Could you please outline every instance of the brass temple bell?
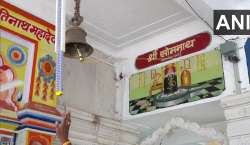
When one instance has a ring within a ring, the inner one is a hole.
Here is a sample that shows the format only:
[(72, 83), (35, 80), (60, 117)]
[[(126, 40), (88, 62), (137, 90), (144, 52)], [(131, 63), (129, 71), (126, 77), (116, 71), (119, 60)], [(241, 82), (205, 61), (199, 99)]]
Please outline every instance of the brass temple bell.
[(75, 11), (74, 15), (71, 20), (71, 24), (72, 26), (66, 30), (66, 44), (64, 56), (66, 57), (80, 59), (80, 61), (84, 61), (84, 59), (93, 53), (93, 47), (87, 43), (86, 38), (87, 34), (81, 27), (80, 29), (80, 25), (83, 21), (83, 17), (81, 16), (80, 15), (80, 0), (75, 0)]

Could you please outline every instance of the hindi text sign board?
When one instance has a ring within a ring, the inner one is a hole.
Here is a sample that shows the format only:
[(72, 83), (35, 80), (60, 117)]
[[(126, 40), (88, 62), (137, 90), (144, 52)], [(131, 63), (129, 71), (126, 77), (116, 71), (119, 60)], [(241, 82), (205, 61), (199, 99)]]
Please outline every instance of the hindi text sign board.
[(211, 40), (211, 37), (209, 33), (205, 32), (190, 37), (180, 41), (173, 44), (168, 45), (163, 47), (156, 50), (151, 51), (147, 53), (141, 55), (136, 58), (136, 60), (135, 65), (137, 69), (142, 69), (158, 64), (165, 62), (169, 60), (183, 56), (197, 52), (202, 50), (206, 48), (209, 44)]

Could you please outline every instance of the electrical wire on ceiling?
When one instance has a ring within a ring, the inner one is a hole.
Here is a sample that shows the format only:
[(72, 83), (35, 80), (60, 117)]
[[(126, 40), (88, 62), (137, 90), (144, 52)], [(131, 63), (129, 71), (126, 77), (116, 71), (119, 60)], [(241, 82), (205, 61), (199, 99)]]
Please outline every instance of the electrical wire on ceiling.
[[(189, 7), (192, 11), (192, 13), (193, 11), (195, 15), (199, 17), (200, 21), (201, 19), (213, 32), (213, 27), (201, 16), (199, 14), (193, 7), (188, 0), (185, 0), (185, 1)], [(229, 41), (220, 35), (215, 35), (221, 38), (225, 41)]]

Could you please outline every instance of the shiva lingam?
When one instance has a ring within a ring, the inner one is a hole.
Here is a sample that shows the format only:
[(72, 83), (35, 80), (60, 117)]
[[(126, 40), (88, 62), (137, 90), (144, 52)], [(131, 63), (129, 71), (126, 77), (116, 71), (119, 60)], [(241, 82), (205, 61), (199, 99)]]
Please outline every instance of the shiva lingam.
[[(180, 104), (186, 102), (188, 102), (188, 99), (191, 98), (191, 93), (193, 93), (203, 89), (205, 87), (201, 87), (198, 85), (192, 85), (191, 80), (191, 74), (189, 70), (183, 70), (181, 74), (181, 86), (177, 88), (178, 89), (174, 92), (168, 93), (164, 93), (167, 91), (163, 91), (165, 92), (155, 97), (156, 107), (163, 108)], [(164, 83), (166, 83), (165, 80)], [(176, 85), (177, 87), (177, 82)]]

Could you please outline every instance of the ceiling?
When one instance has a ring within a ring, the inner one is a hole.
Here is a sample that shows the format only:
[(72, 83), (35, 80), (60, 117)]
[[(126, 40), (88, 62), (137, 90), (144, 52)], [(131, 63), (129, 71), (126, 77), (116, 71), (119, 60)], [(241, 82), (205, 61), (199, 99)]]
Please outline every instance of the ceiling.
[[(224, 1), (212, 0), (82, 0), (81, 5), (81, 15), (84, 16), (85, 20), (82, 26), (88, 33), (88, 40), (95, 48), (100, 50), (107, 54), (114, 56), (118, 53), (123, 52), (125, 48), (128, 51), (133, 51), (133, 49), (128, 49), (129, 46), (160, 34), (164, 33), (199, 19), (193, 12), (189, 6), (188, 6), (186, 1), (190, 3), (194, 10), (198, 12), (202, 18), (212, 26), (213, 22), (213, 9), (248, 9), (250, 5), (249, 0), (229, 0), (225, 3)], [(69, 21), (73, 14), (74, 0), (67, 0), (66, 9), (67, 20)]]
[[(147, 37), (151, 37), (155, 35), (169, 30), (174, 27), (177, 27), (186, 23), (195, 19), (192, 14), (186, 10), (174, 0), (118, 0), (82, 0), (81, 5), (81, 14), (85, 19), (83, 27), (88, 32), (88, 36), (89, 40), (103, 44), (106, 47), (101, 49), (104, 51), (114, 53), (120, 51), (123, 47), (142, 40)], [(74, 4), (74, 0), (67, 0), (67, 19), (69, 20), (72, 16)]]
[[(192, 11), (185, 1), (186, 0), (82, 0), (81, 5), (81, 15), (84, 16), (85, 20), (82, 26), (88, 33), (88, 41), (96, 48), (109, 55), (115, 56), (117, 53), (127, 51), (135, 51), (134, 48), (128, 49), (132, 45), (154, 37), (185, 25), (199, 19)], [(250, 5), (250, 0), (227, 0), (227, 2), (215, 0), (187, 0), (198, 13), (211, 25), (213, 24), (212, 9), (249, 9)], [(34, 9), (34, 5), (31, 0), (4, 0), (30, 12), (39, 17), (51, 23), (55, 23), (55, 15), (50, 12), (55, 10), (55, 0), (36, 0), (36, 5), (40, 5)], [(69, 20), (73, 14), (74, 0), (66, 0), (66, 8), (67, 20)], [(174, 36), (176, 35), (172, 33), (168, 35)]]
[(228, 0), (225, 2), (226, 1), (210, 0), (204, 0), (208, 5), (214, 9), (230, 9), (228, 10), (233, 9), (244, 9), (249, 10), (250, 5), (250, 1), (248, 0)]
[[(56, 11), (56, 0), (36, 0), (34, 5), (34, 1), (32, 0), (3, 0), (14, 5), (36, 16), (50, 23), (55, 24), (55, 22), (56, 16), (54, 12)], [(35, 8), (34, 6), (35, 4)]]

